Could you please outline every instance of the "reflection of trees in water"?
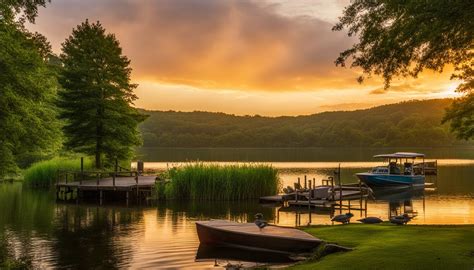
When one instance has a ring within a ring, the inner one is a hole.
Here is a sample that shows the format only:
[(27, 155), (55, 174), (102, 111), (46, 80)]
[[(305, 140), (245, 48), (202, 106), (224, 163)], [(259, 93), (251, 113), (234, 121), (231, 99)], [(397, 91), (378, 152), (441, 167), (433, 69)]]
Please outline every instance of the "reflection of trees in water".
[(54, 208), (53, 210), (54, 199), (45, 191), (40, 192), (26, 189), (19, 183), (12, 184), (0, 184), (0, 227), (8, 228), (26, 234), (30, 233), (34, 231), (40, 234), (44, 234), (49, 232), (51, 228), (51, 221), (54, 215)]
[(275, 218), (275, 209), (272, 207), (265, 207), (259, 204), (255, 201), (191, 201), (187, 202), (171, 201), (167, 202), (159, 203), (157, 207), (158, 211), (158, 217), (164, 217), (171, 218), (173, 222), (177, 222), (183, 217), (200, 220), (213, 219), (227, 219), (242, 222), (253, 222), (255, 213), (262, 213), (265, 219), (272, 222)]
[[(12, 241), (12, 236), (7, 236), (5, 230), (0, 233), (0, 269), (29, 269), (33, 268), (31, 255), (29, 255), (31, 250), (30, 245), (16, 241)], [(15, 248), (15, 244), (20, 244), (21, 248), (22, 254), (17, 254), (16, 250), (19, 250), (19, 246)]]
[(55, 240), (53, 244), (56, 255), (56, 264), (62, 266), (69, 268), (84, 269), (99, 268), (104, 269), (110, 269), (126, 267), (130, 264), (132, 258), (134, 242), (137, 238), (135, 234), (131, 237), (131, 234), (139, 233), (135, 225), (143, 219), (143, 215), (142, 211), (136, 211), (132, 209), (122, 208), (86, 207), (82, 206), (62, 205), (58, 205), (56, 209), (56, 222), (58, 226), (53, 232)]
[(10, 267), (24, 269), (32, 267), (33, 258), (39, 253), (45, 254), (50, 251), (46, 248), (38, 248), (38, 244), (36, 240), (44, 238), (49, 238), (52, 227), (52, 222), (54, 215), (54, 201), (45, 190), (40, 192), (26, 189), (19, 183), (12, 184), (0, 184), (0, 269)]

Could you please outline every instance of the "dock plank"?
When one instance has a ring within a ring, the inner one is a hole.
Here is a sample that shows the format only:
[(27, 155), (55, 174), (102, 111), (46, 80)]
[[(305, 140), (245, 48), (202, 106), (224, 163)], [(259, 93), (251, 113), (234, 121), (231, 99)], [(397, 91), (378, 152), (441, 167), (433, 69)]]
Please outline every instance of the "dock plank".
[(57, 186), (60, 187), (64, 187), (84, 189), (100, 189), (104, 190), (109, 189), (130, 189), (136, 187), (136, 186), (141, 187), (152, 187), (155, 183), (156, 176), (139, 176), (137, 185), (135, 177), (116, 177), (115, 182), (115, 187), (113, 183), (113, 178), (109, 177), (100, 179), (97, 186), (97, 179), (90, 180), (86, 180), (82, 181), (82, 185), (79, 181), (75, 181), (66, 183), (58, 183)]

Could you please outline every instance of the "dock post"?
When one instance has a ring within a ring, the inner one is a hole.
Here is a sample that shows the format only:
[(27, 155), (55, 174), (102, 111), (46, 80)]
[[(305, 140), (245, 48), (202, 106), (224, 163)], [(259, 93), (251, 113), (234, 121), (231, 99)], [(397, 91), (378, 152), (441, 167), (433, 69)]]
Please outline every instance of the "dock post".
[(129, 191), (126, 191), (126, 204), (128, 207), (129, 203)]
[(360, 180), (359, 179), (359, 184), (360, 200), (360, 213), (362, 217), (362, 204), (363, 198), (362, 185)]
[(309, 217), (309, 221), (308, 225), (312, 224), (311, 223), (311, 204), (312, 190), (311, 185), (312, 187), (311, 183), (312, 183), (310, 179), (309, 181), (309, 185), (310, 189), (309, 187), (308, 200), (308, 209)]
[(365, 208), (364, 206), (365, 217), (367, 217), (367, 197), (365, 200)]
[(341, 173), (340, 162), (338, 168), (338, 174), (337, 172), (339, 184), (340, 194), (340, 199), (339, 197), (340, 203), (340, 211), (342, 214), (342, 188)]
[[(295, 200), (297, 203), (298, 199), (298, 191), (300, 187), (299, 184), (297, 187), (295, 183)], [(299, 178), (298, 179), (299, 181)]]
[(304, 188), (306, 191), (307, 187), (307, 175), (304, 175)]
[[(298, 188), (302, 187), (301, 186), (300, 177), (298, 177)], [(295, 187), (295, 189), (296, 189), (296, 188)]]
[(314, 182), (316, 182), (314, 177), (313, 180), (313, 189), (317, 188), (316, 187), (316, 183)]
[(76, 199), (78, 203), (81, 201), (83, 195), (82, 190), (78, 187), (76, 191), (77, 192), (77, 196)]
[(332, 195), (331, 193), (332, 197), (332, 201), (335, 201), (335, 197), (334, 182), (334, 178), (331, 177), (331, 185)]

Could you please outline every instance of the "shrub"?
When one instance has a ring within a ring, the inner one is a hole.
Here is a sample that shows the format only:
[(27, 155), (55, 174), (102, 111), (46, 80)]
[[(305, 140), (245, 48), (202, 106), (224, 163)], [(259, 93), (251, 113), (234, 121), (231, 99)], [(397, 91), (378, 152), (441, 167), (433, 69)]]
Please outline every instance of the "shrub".
[[(76, 158), (71, 158), (57, 157), (52, 159), (38, 162), (33, 164), (27, 169), (23, 172), (24, 183), (32, 187), (43, 188), (47, 188), (51, 187), (55, 183), (57, 176), (58, 170), (80, 170), (80, 159)], [(84, 159), (84, 169), (92, 168), (92, 161), (89, 159)]]

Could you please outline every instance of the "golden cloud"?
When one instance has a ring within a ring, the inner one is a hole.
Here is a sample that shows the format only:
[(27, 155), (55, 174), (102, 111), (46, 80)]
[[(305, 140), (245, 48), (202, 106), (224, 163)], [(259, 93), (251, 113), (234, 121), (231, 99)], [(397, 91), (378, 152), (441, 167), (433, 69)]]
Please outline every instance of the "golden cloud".
[(88, 18), (90, 21), (100, 20), (108, 30), (116, 34), (120, 40), (125, 52), (132, 61), (135, 79), (188, 85), (203, 88), (254, 90), (312, 90), (320, 88), (332, 88), (336, 85), (345, 84), (355, 84), (355, 71), (334, 67), (334, 61), (340, 51), (350, 46), (352, 41), (344, 33), (331, 31), (332, 24), (316, 18), (307, 16), (285, 16), (277, 11), (277, 5), (261, 1), (233, 0), (226, 1), (216, 0), (201, 1), (195, 0), (128, 1), (120, 0), (95, 1), (89, 0), (56, 0), (40, 14), (38, 25), (54, 36), (61, 32), (63, 40), (70, 32), (71, 28)]

